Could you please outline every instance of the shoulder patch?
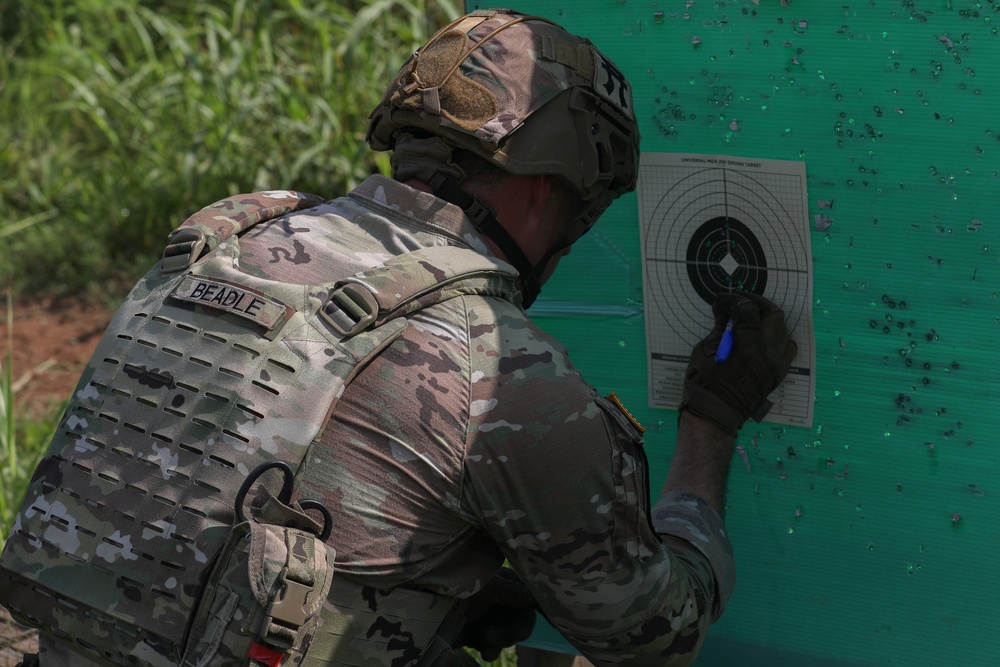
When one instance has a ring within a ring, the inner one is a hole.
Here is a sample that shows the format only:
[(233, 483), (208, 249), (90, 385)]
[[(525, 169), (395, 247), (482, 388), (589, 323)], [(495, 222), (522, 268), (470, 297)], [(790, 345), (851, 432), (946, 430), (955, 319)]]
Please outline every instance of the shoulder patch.
[(615, 392), (611, 392), (607, 398), (611, 402), (618, 408), (629, 421), (641, 434), (645, 432), (645, 428), (641, 424), (625, 407)]
[(592, 84), (597, 93), (616, 108), (629, 119), (635, 119), (631, 86), (621, 71), (608, 59), (596, 49), (592, 47), (595, 61), (594, 66), (594, 78)]

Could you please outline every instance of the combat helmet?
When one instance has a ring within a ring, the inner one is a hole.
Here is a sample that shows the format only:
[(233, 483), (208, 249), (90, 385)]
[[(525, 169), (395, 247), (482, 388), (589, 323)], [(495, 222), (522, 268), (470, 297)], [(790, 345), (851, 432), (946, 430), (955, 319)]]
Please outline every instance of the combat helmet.
[(550, 20), (505, 9), (475, 11), (442, 28), (406, 61), (371, 114), (366, 140), (374, 150), (394, 150), (393, 166), (396, 179), (418, 178), (432, 186), (438, 196), (464, 207), (476, 224), (496, 242), (520, 272), (526, 288), (526, 307), (541, 288), (534, 269), (502, 228), (483, 205), (458, 187), (465, 173), (450, 163), (450, 149), (463, 148), (514, 175), (554, 175), (584, 203), (577, 216), (589, 227), (617, 197), (636, 188), (640, 141), (630, 86), (621, 71), (586, 38), (574, 36)]

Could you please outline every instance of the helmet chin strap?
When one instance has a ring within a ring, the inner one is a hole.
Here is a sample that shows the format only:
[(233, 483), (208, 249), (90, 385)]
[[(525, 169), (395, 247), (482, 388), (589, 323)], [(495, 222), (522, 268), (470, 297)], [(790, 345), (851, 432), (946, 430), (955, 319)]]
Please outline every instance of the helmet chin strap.
[(522, 282), (522, 306), (527, 310), (541, 292), (541, 275), (548, 263), (555, 254), (565, 250), (565, 246), (552, 249), (538, 264), (533, 266), (517, 243), (496, 219), (493, 211), (478, 198), (461, 189), (453, 179), (441, 173), (436, 173), (430, 180), (429, 184), (436, 196), (463, 209), (477, 230), (490, 238), (504, 254), (507, 259), (518, 271)]

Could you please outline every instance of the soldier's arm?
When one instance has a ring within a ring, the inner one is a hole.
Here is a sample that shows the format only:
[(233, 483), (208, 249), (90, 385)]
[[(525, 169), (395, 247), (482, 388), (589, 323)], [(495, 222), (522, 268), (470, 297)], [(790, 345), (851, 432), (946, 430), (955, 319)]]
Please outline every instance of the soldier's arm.
[[(649, 509), (648, 471), (640, 435), (608, 401), (598, 398), (569, 363), (562, 347), (527, 322), (478, 347), (487, 359), (500, 360), (490, 376), (489, 411), (474, 418), (466, 468), (471, 482), (464, 497), (533, 593), (552, 624), (593, 662), (681, 666), (693, 663), (709, 625), (720, 616), (736, 582), (733, 555), (722, 519), (726, 482), (737, 431), (748, 418), (760, 419), (769, 407), (766, 398), (782, 379), (795, 353), (781, 309), (761, 296), (742, 294), (721, 295), (714, 309), (716, 327), (693, 351), (686, 381), (675, 453), (658, 502)], [(734, 329), (734, 344), (727, 360), (716, 362), (717, 344), (728, 326)], [(533, 409), (525, 410), (525, 396), (532, 396)]]
[(594, 391), (569, 364), (562, 347), (526, 322), (522, 329), (484, 330), (472, 346), (478, 353), (471, 388), (473, 409), (465, 463), (466, 481), (463, 491), (463, 507), (489, 534), (538, 601), (547, 618), (580, 652), (596, 663), (679, 667), (692, 664), (711, 621), (718, 616), (733, 585), (732, 553), (718, 514), (695, 488), (669, 490), (651, 510), (647, 463), (640, 433), (626, 413)]
[(726, 483), (735, 444), (735, 437), (711, 423), (688, 412), (680, 414), (677, 442), (661, 495), (674, 491), (686, 491), (702, 498), (721, 516), (724, 508)]

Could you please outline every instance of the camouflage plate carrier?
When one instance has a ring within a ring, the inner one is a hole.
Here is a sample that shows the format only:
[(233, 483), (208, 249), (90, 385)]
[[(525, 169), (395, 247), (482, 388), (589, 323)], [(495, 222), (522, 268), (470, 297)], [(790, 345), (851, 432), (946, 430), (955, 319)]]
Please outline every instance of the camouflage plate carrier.
[(334, 549), (325, 541), (332, 528), (328, 511), (317, 501), (292, 499), (296, 474), (352, 375), (401, 333), (411, 312), (463, 293), (515, 298), (513, 267), (466, 249), (436, 246), (406, 254), (339, 282), (314, 286), (282, 284), (239, 271), (239, 234), (258, 222), (319, 205), (317, 197), (291, 192), (266, 192), (229, 198), (200, 211), (173, 232), (162, 261), (135, 286), (109, 326), (79, 382), (48, 451), (37, 468), (0, 561), (0, 602), (18, 619), (100, 665), (170, 665), (428, 665), (449, 652), (441, 629), (454, 600), (412, 590), (377, 591), (333, 574)]

